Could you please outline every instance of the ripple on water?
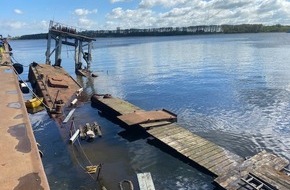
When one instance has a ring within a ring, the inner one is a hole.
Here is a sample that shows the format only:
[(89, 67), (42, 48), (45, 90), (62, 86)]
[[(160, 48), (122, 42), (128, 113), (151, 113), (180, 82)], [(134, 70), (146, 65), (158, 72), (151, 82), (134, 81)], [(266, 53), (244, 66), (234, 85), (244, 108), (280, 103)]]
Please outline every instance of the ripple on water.
[(42, 131), (46, 128), (45, 127), (49, 125), (53, 122), (55, 122), (51, 119), (50, 119), (46, 111), (46, 110), (33, 114), (28, 115), (30, 116), (31, 125), (32, 125), (34, 131)]
[(131, 142), (131, 145), (129, 146), (130, 164), (135, 171), (144, 172), (150, 171), (155, 185), (156, 189), (170, 189), (174, 190), (181, 189), (212, 189), (212, 186), (207, 183), (207, 181), (211, 181), (213, 178), (197, 170), (193, 167), (185, 163), (160, 149), (152, 143), (150, 146), (144, 145), (144, 141), (140, 140), (138, 141)]

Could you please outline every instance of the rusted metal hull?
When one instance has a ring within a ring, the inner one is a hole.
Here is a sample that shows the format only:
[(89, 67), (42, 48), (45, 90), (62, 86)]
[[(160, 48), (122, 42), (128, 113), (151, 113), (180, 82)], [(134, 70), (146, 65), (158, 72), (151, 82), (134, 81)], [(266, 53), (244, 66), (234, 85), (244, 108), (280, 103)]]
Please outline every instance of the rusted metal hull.
[(0, 111), (1, 115), (0, 120), (1, 125), (0, 130), (1, 135), (0, 142), (0, 182), (2, 190), (21, 189), (49, 189), (48, 183), (41, 160), (33, 133), (32, 127), (30, 123), (18, 81), (18, 79), (10, 66), (0, 66), (0, 77), (1, 83), (0, 100)]
[(29, 72), (29, 80), (38, 95), (44, 98), (44, 102), (47, 107), (49, 114), (53, 117), (57, 117), (62, 115), (64, 107), (70, 106), (72, 100), (77, 98), (79, 90), (81, 87), (64, 69), (60, 67), (56, 67), (46, 64), (37, 64), (35, 63), (30, 65)]

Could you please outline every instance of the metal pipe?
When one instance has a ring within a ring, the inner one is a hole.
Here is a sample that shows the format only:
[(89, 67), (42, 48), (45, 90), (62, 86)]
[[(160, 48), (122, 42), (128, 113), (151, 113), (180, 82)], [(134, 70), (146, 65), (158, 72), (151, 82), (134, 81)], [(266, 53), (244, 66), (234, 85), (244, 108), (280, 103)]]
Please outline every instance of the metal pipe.
[(73, 144), (78, 137), (80, 132), (80, 131), (78, 128), (72, 137), (71, 137), (69, 141), (70, 141), (71, 144)]

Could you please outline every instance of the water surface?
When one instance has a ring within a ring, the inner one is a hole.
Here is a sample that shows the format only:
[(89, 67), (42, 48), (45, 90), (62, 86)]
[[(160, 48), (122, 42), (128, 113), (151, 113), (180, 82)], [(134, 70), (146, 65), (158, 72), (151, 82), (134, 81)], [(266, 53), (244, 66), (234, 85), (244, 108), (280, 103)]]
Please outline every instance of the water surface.
[[(78, 78), (74, 75), (73, 48), (64, 46), (62, 54), (63, 58), (62, 65), (69, 72), (84, 86), (88, 100), (93, 93), (108, 93), (128, 101), (146, 110), (153, 110), (163, 108), (170, 110), (178, 115), (178, 123), (189, 130), (243, 157), (252, 156), (263, 149), (290, 159), (290, 113), (290, 66), (289, 62), (290, 42), (290, 35), (286, 33), (269, 34), (208, 35), (194, 36), (122, 38), (107, 38), (97, 39), (94, 45), (92, 69), (100, 76), (94, 79)], [(99, 189), (98, 184), (89, 176), (83, 172), (82, 167), (90, 164), (84, 155), (83, 150), (93, 164), (103, 163), (100, 182), (110, 189), (118, 189), (118, 183), (124, 179), (132, 180), (136, 186), (136, 172), (151, 172), (156, 189), (182, 190), (201, 189), (215, 189), (212, 184), (213, 178), (207, 173), (185, 162), (161, 147), (150, 141), (143, 134), (131, 134), (98, 114), (98, 110), (92, 108), (88, 101), (78, 107), (75, 115), (76, 125), (96, 121), (102, 126), (103, 137), (90, 143), (81, 140), (82, 150), (77, 143), (73, 146), (68, 144), (68, 135), (69, 124), (65, 126), (58, 126), (42, 112), (31, 116), (32, 123), (37, 141), (41, 143), (41, 148), (44, 153), (43, 163), (52, 189)], [(15, 59), (26, 66), (33, 61), (45, 63), (46, 40), (31, 40), (29, 41), (11, 41)], [(27, 78), (28, 68), (21, 76)]]

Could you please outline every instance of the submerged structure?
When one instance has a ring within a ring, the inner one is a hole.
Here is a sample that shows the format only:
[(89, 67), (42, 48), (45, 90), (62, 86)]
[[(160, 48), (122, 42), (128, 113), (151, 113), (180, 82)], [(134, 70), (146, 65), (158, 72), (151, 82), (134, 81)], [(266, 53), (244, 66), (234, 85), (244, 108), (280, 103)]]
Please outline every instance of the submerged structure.
[(214, 181), (218, 187), (228, 190), (290, 190), (290, 179), (289, 172), (286, 168), (290, 162), (286, 159), (265, 151), (259, 153), (248, 159), (239, 156), (191, 132), (175, 123), (177, 119), (176, 115), (165, 110), (159, 111), (146, 111), (126, 101), (108, 95), (104, 96), (95, 94), (91, 97), (92, 105), (109, 116), (116, 120), (128, 129), (133, 128), (139, 128), (169, 148), (177, 154), (179, 154), (189, 161), (196, 164), (216, 177)]
[[(86, 76), (90, 71), (92, 59), (91, 53), (92, 49), (93, 42), (96, 39), (90, 37), (78, 34), (78, 32), (76, 28), (59, 23), (52, 21), (50, 21), (48, 36), (47, 42), (46, 59), (46, 64), (52, 65), (50, 58), (54, 52), (55, 56), (55, 65), (60, 67), (62, 58), (61, 60), (62, 45), (66, 45), (74, 47), (75, 53), (74, 57), (75, 61), (75, 70), (76, 74), (78, 74)], [(51, 46), (53, 40), (55, 40), (55, 46), (53, 50)], [(83, 65), (82, 59), (86, 62), (87, 67), (82, 67)]]
[[(73, 46), (75, 51), (75, 73), (84, 76), (93, 76), (90, 69), (92, 60), (91, 54), (93, 42), (96, 39), (78, 34), (78, 31), (73, 27), (62, 24), (56, 22), (50, 21), (47, 43), (46, 58), (45, 64), (37, 63), (33, 62), (30, 66), (29, 71), (29, 80), (35, 90), (37, 95), (43, 97), (45, 106), (52, 117), (58, 117), (62, 116), (63, 110), (65, 107), (74, 106), (77, 102), (77, 98), (83, 90), (81, 85), (61, 67), (61, 54), (63, 45)], [(53, 54), (55, 55), (54, 65), (52, 64), (50, 59)], [(55, 46), (53, 50), (51, 45), (54, 38), (55, 42)], [(82, 63), (83, 59), (86, 63), (85, 68)]]

